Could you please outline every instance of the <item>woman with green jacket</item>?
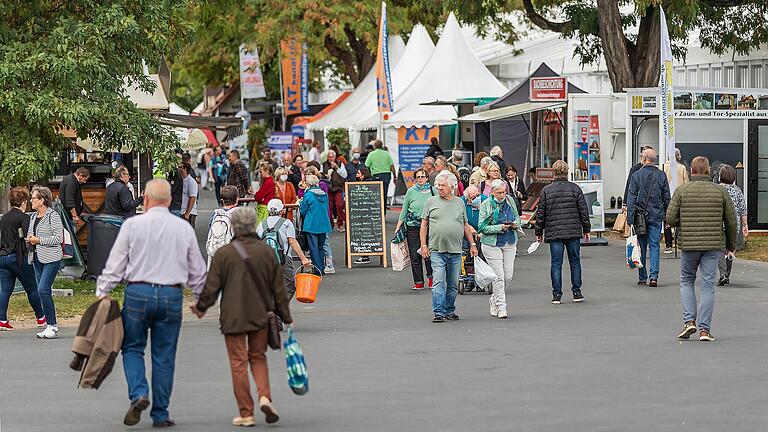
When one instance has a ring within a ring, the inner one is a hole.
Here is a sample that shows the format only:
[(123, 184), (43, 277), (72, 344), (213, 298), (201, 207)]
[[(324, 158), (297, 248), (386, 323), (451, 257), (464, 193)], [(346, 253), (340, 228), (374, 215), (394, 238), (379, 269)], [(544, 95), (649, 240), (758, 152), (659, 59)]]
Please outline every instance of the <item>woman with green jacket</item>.
[(506, 185), (503, 180), (497, 179), (491, 183), (492, 197), (483, 202), (479, 209), (479, 228), (484, 255), (488, 264), (492, 267), (497, 277), (492, 286), (492, 295), (489, 299), (491, 316), (503, 319), (508, 318), (505, 294), (505, 286), (513, 277), (515, 259), (517, 250), (516, 245), (517, 239), (516, 230), (520, 224), (520, 220), (514, 199), (507, 194)]
[(413, 290), (420, 290), (425, 288), (424, 271), (422, 265), (423, 259), (428, 281), (427, 287), (432, 287), (432, 270), (429, 258), (423, 258), (419, 252), (420, 246), (420, 232), (422, 211), (428, 198), (437, 194), (428, 182), (428, 173), (423, 169), (418, 169), (414, 174), (416, 182), (406, 193), (398, 222), (394, 232), (396, 232), (401, 228), (402, 224), (406, 224), (406, 238), (411, 264), (414, 283)]

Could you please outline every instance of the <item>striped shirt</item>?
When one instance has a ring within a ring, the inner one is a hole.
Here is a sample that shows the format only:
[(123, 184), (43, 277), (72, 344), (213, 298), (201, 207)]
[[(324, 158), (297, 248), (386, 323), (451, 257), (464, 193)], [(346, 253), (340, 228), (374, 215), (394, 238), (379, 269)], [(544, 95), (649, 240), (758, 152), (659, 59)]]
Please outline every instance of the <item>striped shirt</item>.
[(35, 227), (35, 221), (37, 217), (37, 213), (32, 213), (30, 221), (28, 235), (33, 235), (39, 238), (40, 243), (34, 246), (28, 255), (28, 261), (31, 265), (34, 259), (43, 264), (53, 263), (62, 259), (63, 226), (60, 215), (53, 209), (49, 207)]

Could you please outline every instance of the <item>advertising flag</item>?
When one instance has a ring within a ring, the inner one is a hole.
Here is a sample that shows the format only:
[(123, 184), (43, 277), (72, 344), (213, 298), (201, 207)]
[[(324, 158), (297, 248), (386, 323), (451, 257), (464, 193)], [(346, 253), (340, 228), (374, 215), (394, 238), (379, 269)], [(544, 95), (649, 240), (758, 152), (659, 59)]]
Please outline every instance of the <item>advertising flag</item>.
[(285, 116), (308, 112), (308, 64), (305, 46), (299, 42), (296, 38), (290, 38), (281, 41), (280, 45), (281, 51), (281, 62), (284, 112)]
[(673, 84), (673, 59), (670, 39), (664, 11), (660, 6), (660, 36), (661, 40), (660, 61), (660, 116), (660, 120), (664, 136), (666, 161), (669, 163), (670, 180), (670, 190), (673, 194), (676, 187), (676, 173), (675, 142)]
[(393, 101), (392, 86), (388, 50), (388, 35), (387, 24), (386, 3), (382, 1), (382, 8), (376, 63), (377, 97), (378, 112), (393, 112)]
[(243, 99), (265, 98), (266, 95), (262, 73), (260, 66), (259, 56), (257, 48), (250, 50), (244, 44), (240, 46), (240, 75), (241, 97)]

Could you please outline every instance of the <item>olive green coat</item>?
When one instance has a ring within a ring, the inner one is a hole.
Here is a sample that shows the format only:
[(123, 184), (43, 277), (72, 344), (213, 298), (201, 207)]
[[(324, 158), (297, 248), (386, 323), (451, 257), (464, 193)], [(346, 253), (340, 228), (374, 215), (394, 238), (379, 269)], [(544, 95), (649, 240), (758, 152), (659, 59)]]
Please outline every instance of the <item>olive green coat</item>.
[(669, 205), (666, 215), (666, 220), (669, 225), (677, 227), (677, 234), (678, 244), (683, 251), (735, 250), (736, 234), (736, 219), (734, 206), (725, 188), (715, 185), (708, 176), (694, 175), (690, 182), (677, 187)]

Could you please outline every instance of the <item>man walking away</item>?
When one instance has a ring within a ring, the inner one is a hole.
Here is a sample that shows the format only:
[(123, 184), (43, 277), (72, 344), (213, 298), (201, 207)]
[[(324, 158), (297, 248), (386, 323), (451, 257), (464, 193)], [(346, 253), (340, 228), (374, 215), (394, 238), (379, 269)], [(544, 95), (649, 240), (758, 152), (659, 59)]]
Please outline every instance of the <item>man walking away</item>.
[(641, 146), (639, 155), (637, 163), (631, 167), (625, 184), (625, 188), (623, 196), (623, 210), (627, 210), (627, 203), (629, 191), (631, 180), (635, 172), (644, 166), (642, 162), (643, 158), (643, 152), (648, 149), (654, 149), (650, 146)]
[(75, 223), (80, 222), (80, 216), (84, 211), (92, 215), (94, 212), (84, 201), (82, 195), (81, 185), (86, 183), (90, 176), (90, 172), (85, 167), (80, 167), (74, 172), (64, 177), (59, 187), (59, 197), (68, 218)]
[(230, 213), (232, 209), (236, 208), (238, 203), (238, 190), (233, 186), (224, 186), (221, 191), (223, 206), (215, 210), (212, 214), (208, 225), (209, 229), (206, 242), (207, 265), (210, 266), (213, 257), (218, 249), (229, 243), (234, 235), (232, 226)]
[(141, 412), (150, 406), (150, 390), (146, 378), (144, 354), (146, 349), (148, 331), (151, 336), (152, 370), (152, 409), (150, 413), (154, 427), (166, 427), (176, 425), (167, 412), (173, 387), (176, 352), (182, 317), (183, 288), (189, 286), (198, 297), (205, 283), (206, 267), (198, 245), (194, 229), (185, 221), (169, 213), (168, 209), (171, 199), (169, 182), (155, 178), (146, 184), (144, 202), (145, 213), (125, 221), (120, 230), (103, 272), (97, 282), (97, 297), (104, 298), (119, 283), (126, 282), (122, 314), (124, 329), (124, 338), (122, 347), (123, 365), (129, 390), (130, 406), (123, 423), (129, 426), (139, 423)]
[(114, 177), (115, 181), (107, 187), (105, 199), (105, 206), (104, 213), (106, 214), (119, 216), (124, 218), (128, 218), (135, 215), (136, 209), (143, 202), (143, 197), (139, 197), (134, 199), (127, 185), (130, 181), (130, 176), (126, 167), (122, 166), (115, 170)]
[(455, 312), (455, 302), (458, 291), (458, 279), (461, 268), (462, 238), (466, 238), (470, 245), (470, 253), (472, 257), (477, 256), (478, 252), (471, 229), (467, 221), (464, 202), (455, 196), (457, 178), (447, 170), (437, 174), (436, 182), (439, 195), (428, 198), (423, 210), (420, 230), (421, 256), (430, 259), (433, 272), (432, 307), (434, 315), (432, 323), (441, 323), (447, 320), (458, 320), (459, 316)]
[[(667, 220), (670, 225), (677, 227), (678, 244), (682, 252), (680, 264), (680, 290), (684, 325), (682, 330), (678, 335), (678, 339), (688, 339), (696, 332), (698, 323), (699, 337), (701, 341), (714, 341), (711, 331), (711, 322), (715, 300), (715, 287), (719, 258), (724, 252), (731, 258), (736, 248), (736, 234), (737, 226), (734, 206), (727, 191), (711, 182), (709, 161), (706, 157), (698, 156), (691, 163), (692, 181), (677, 188), (666, 213)], [(695, 287), (697, 271), (701, 273), (701, 297), (697, 306)]]
[[(643, 152), (643, 166), (631, 177), (627, 206), (627, 222), (636, 229), (641, 250), (641, 258), (642, 266), (639, 270), (639, 278), (638, 285), (648, 285), (656, 288), (658, 279), (660, 266), (660, 242), (666, 213), (670, 200), (669, 186), (666, 175), (657, 167), (657, 154), (651, 147)], [(646, 266), (646, 254), (650, 253), (650, 273)], [(646, 232), (642, 233), (638, 228), (638, 224), (646, 227)]]
[(562, 296), (562, 268), (564, 251), (567, 251), (570, 269), (573, 297), (574, 302), (583, 302), (580, 256), (580, 241), (582, 237), (588, 238), (591, 227), (587, 205), (583, 193), (578, 185), (567, 180), (569, 167), (566, 162), (559, 160), (553, 164), (555, 178), (554, 182), (544, 188), (540, 195), (540, 201), (537, 207), (535, 233), (537, 241), (550, 243), (551, 267), (550, 272), (553, 296), (552, 304), (560, 304)]
[(198, 187), (197, 183), (191, 174), (192, 168), (190, 164), (186, 163), (182, 163), (179, 168), (179, 173), (182, 179), (183, 186), (182, 201), (181, 207), (182, 211), (181, 217), (189, 222), (194, 229), (196, 218), (198, 213), (197, 208)]
[(506, 166), (505, 162), (503, 158), (503, 152), (500, 146), (494, 146), (490, 151), (490, 156), (493, 161), (499, 166), (500, 172), (503, 176), (506, 172)]
[[(377, 139), (374, 143), (374, 151), (370, 152), (365, 161), (365, 165), (370, 169), (372, 177), (375, 180), (383, 183), (383, 193), (386, 201), (390, 182), (395, 175), (395, 170), (393, 161), (388, 151), (383, 149), (383, 145), (382, 141)], [(384, 209), (386, 212), (386, 204)]]
[(234, 186), (238, 189), (239, 195), (242, 199), (247, 194), (252, 195), (253, 191), (248, 178), (248, 171), (246, 166), (240, 159), (239, 151), (235, 150), (231, 150), (227, 156), (229, 163), (229, 176), (227, 180), (227, 186)]

